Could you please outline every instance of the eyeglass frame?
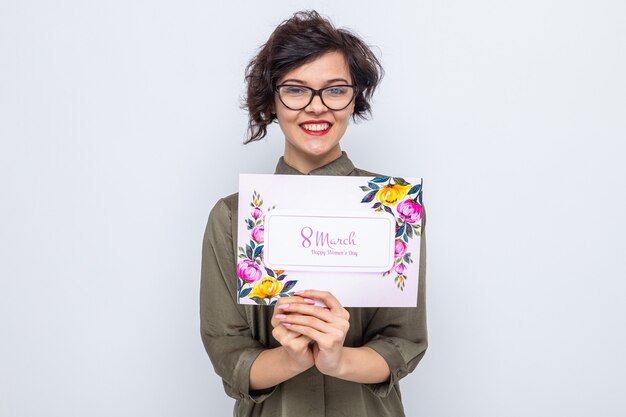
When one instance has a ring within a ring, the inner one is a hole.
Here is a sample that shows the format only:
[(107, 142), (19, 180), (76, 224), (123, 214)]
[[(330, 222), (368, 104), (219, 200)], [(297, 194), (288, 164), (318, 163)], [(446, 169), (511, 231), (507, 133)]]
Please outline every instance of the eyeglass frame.
[[(328, 86), (320, 89), (314, 89), (310, 87), (296, 84), (279, 84), (274, 89), (277, 94), (278, 92), (279, 99), (284, 106), (293, 111), (299, 111), (304, 109), (310, 105), (316, 95), (320, 97), (321, 103), (327, 108), (332, 111), (339, 111), (343, 110), (349, 106), (355, 99), (358, 93), (358, 87), (355, 85), (345, 84)], [(292, 108), (286, 105), (283, 100), (280, 94), (279, 89), (282, 87), (297, 87), (306, 89), (312, 92), (308, 103), (304, 106), (300, 108)], [(353, 95), (349, 102), (343, 107), (339, 109), (334, 109), (328, 106), (324, 101), (322, 95), (322, 91), (329, 89), (337, 87), (351, 87), (353, 90)]]

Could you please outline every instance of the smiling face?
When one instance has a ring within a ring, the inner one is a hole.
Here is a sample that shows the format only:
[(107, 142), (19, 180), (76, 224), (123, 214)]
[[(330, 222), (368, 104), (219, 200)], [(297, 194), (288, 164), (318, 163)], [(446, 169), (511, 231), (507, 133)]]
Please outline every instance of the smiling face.
[[(285, 137), (284, 159), (287, 164), (304, 173), (325, 165), (340, 157), (342, 152), (339, 143), (349, 125), (349, 118), (354, 108), (354, 100), (345, 109), (337, 111), (330, 110), (322, 104), (320, 97), (316, 95), (308, 106), (301, 110), (291, 110), (282, 103), (277, 93), (275, 93), (274, 107), (280, 127)], [(301, 85), (315, 89), (319, 89), (330, 86), (352, 84), (349, 68), (343, 55), (339, 52), (334, 51), (325, 53), (313, 61), (302, 65), (288, 72), (278, 80), (278, 85), (285, 84)]]

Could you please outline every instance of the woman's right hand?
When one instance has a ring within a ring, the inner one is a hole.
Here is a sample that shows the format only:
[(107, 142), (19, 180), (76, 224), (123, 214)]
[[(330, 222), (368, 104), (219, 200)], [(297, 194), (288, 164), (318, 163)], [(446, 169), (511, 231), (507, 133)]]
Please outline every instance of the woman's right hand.
[(294, 296), (279, 298), (277, 302), (274, 306), (274, 310), (271, 322), (273, 328), (272, 335), (283, 347), (296, 365), (304, 370), (308, 369), (313, 366), (315, 362), (313, 354), (312, 344), (312, 340), (308, 337), (292, 331), (283, 326), (279, 318), (284, 314), (280, 306), (295, 303), (308, 304), (303, 297)]

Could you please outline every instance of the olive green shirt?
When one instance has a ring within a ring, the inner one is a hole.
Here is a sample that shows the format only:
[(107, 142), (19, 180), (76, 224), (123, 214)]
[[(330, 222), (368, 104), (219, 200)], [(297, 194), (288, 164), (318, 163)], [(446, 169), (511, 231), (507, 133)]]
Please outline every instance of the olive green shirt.
[[(361, 384), (323, 375), (314, 367), (270, 389), (259, 391), (249, 391), (249, 376), (252, 363), (263, 350), (280, 346), (273, 337), (271, 321), (273, 307), (237, 304), (237, 278), (236, 273), (238, 195), (234, 194), (218, 201), (210, 213), (203, 242), (200, 299), (201, 334), (204, 345), (216, 372), (222, 378), (225, 392), (236, 400), (234, 415), (238, 417), (258, 416), (335, 417), (346, 416), (399, 417), (404, 415), (399, 386), (399, 380), (411, 372), (422, 358), (427, 348), (425, 297), (425, 261), (424, 222), (422, 227), (419, 275), (419, 292), (417, 306), (413, 308), (348, 308), (350, 315), (350, 326), (344, 345), (350, 347), (368, 346), (380, 354), (388, 364), (391, 374), (389, 381), (377, 384)], [(327, 165), (313, 171), (308, 175), (371, 176), (377, 175), (354, 167), (344, 151), (341, 157)], [(298, 171), (287, 165), (281, 156), (275, 174), (303, 175)]]

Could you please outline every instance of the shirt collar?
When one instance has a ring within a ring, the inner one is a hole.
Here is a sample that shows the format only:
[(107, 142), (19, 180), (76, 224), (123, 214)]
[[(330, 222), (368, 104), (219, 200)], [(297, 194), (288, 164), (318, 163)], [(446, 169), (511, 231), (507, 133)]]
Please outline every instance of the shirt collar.
[[(348, 176), (355, 168), (352, 162), (348, 157), (346, 152), (342, 150), (342, 155), (335, 160), (319, 168), (312, 170), (308, 175)], [(281, 156), (276, 167), (275, 174), (288, 175), (305, 175), (285, 162), (284, 157)]]

